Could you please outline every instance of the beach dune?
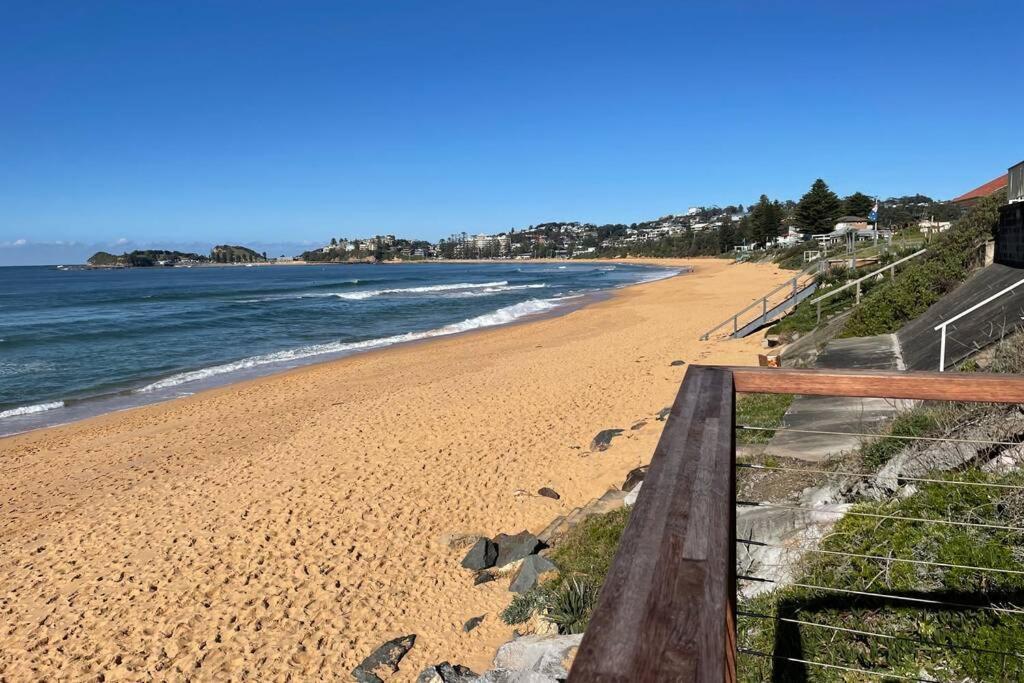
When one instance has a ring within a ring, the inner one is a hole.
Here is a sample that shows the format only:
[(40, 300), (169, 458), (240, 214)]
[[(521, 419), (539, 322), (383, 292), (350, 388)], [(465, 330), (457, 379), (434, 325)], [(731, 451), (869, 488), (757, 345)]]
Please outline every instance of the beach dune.
[[(349, 671), (382, 642), (405, 633), (419, 636), (398, 677), (410, 681), (423, 667), (446, 659), (485, 669), (496, 645), (512, 635), (496, 616), (510, 601), (506, 579), (476, 586), (447, 539), (457, 534), (539, 531), (553, 518), (621, 483), (626, 471), (649, 460), (662, 426), (653, 416), (672, 401), (686, 368), (671, 362), (756, 364), (758, 339), (698, 342), (698, 334), (792, 275), (773, 266), (695, 259), (692, 274), (618, 290), (611, 298), (561, 316), (359, 355), (80, 423), (0, 439), (0, 615), (0, 678), (11, 681), (49, 679), (161, 680), (254, 678), (262, 680), (350, 679)], [(598, 430), (627, 429), (604, 453), (590, 453), (588, 445)], [(545, 485), (561, 493), (560, 501), (533, 495)], [(482, 626), (464, 634), (465, 620), (486, 614)]]

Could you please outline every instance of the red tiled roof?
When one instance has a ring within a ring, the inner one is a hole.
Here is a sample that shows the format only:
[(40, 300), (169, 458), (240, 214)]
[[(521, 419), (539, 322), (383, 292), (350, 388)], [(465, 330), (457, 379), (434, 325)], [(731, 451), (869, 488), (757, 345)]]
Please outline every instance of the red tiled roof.
[(988, 196), (1007, 186), (1008, 184), (1008, 174), (1005, 174), (952, 200), (954, 202), (961, 202)]

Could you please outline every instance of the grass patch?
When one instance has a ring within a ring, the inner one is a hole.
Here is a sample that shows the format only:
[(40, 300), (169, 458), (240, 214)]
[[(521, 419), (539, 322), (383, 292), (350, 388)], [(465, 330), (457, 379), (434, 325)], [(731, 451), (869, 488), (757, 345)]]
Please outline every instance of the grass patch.
[[(854, 596), (789, 586), (740, 603), (740, 611), (887, 634), (908, 640), (889, 640), (746, 616), (739, 617), (739, 645), (764, 653), (914, 677), (924, 672), (938, 680), (1018, 680), (1024, 673), (1024, 659), (949, 647), (954, 646), (1013, 653), (1024, 651), (1024, 616), (976, 609), (941, 609), (899, 601)], [(1019, 571), (1024, 553), (1024, 535), (1014, 531), (936, 525), (846, 516), (820, 545), (822, 549), (876, 556), (922, 560)], [(798, 583), (955, 602), (969, 605), (993, 603), (1005, 606), (1020, 605), (1024, 594), (1024, 576), (835, 556), (807, 554)], [(909, 498), (857, 506), (856, 510), (881, 514), (985, 522), (1019, 527), (1024, 519), (1024, 496), (995, 488), (930, 484)], [(777, 661), (773, 673), (771, 661), (751, 656), (739, 657), (739, 680), (805, 680), (801, 665)], [(842, 671), (807, 666), (810, 681), (855, 681)], [(1022, 475), (999, 478), (973, 471), (956, 476), (960, 480), (1023, 484)]]
[[(793, 394), (747, 394), (739, 396), (736, 402), (736, 424), (767, 428), (773, 428), (781, 425), (783, 418), (793, 399)], [(737, 444), (748, 445), (768, 443), (774, 435), (775, 431), (748, 430), (738, 429), (736, 436)]]
[(863, 446), (860, 451), (863, 463), (872, 469), (878, 469), (907, 446), (910, 440), (897, 437), (921, 437), (934, 435), (940, 428), (941, 419), (938, 409), (925, 406), (919, 406), (898, 415), (890, 424), (886, 435)]

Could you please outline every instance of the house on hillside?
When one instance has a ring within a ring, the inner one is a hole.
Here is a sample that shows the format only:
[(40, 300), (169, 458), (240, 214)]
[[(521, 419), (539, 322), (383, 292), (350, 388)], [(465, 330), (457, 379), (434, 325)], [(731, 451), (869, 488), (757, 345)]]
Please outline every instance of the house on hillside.
[(865, 230), (869, 228), (868, 218), (853, 216), (843, 216), (836, 221), (835, 228), (835, 232), (846, 232), (850, 230), (857, 230), (855, 231)]
[(965, 209), (969, 209), (982, 198), (987, 197), (1008, 186), (1008, 182), (1009, 174), (1005, 174), (953, 199), (952, 202)]

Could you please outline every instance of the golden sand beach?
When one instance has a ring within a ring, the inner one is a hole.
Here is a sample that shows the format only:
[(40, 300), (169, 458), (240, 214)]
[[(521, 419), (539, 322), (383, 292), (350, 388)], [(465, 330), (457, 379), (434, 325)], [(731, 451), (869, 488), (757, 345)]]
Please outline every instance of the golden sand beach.
[[(672, 401), (686, 368), (670, 362), (755, 364), (760, 339), (699, 342), (698, 334), (792, 275), (775, 267), (696, 259), (693, 274), (618, 290), (611, 298), (561, 316), (373, 352), (56, 428), (0, 439), (0, 680), (214, 680), (351, 680), (349, 671), (380, 643), (402, 634), (419, 636), (395, 680), (412, 680), (423, 667), (446, 659), (484, 670), (496, 646), (512, 635), (497, 615), (510, 601), (507, 578), (478, 586), (445, 540), (452, 534), (539, 531), (554, 518), (620, 484), (628, 470), (649, 460), (663, 424), (652, 418)], [(626, 429), (602, 454), (587, 447), (598, 430)], [(545, 485), (562, 494), (558, 501), (532, 495)], [(464, 634), (465, 620), (486, 614), (481, 627)]]

